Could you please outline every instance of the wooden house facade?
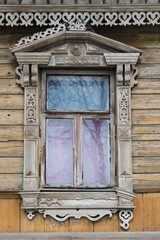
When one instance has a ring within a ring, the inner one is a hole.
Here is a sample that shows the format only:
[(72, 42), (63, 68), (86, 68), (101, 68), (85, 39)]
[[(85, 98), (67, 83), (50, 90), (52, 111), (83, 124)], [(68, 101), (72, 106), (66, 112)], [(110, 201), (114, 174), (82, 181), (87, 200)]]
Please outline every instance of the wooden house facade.
[[(0, 0), (0, 7), (0, 237), (4, 237), (3, 233), (25, 234), (30, 233), (57, 233), (56, 237), (74, 236), (69, 234), (77, 232), (82, 233), (88, 233), (87, 237), (91, 239), (90, 233), (103, 233), (106, 239), (109, 232), (118, 237), (125, 232), (132, 234), (139, 232), (147, 239), (147, 233), (153, 232), (158, 234), (160, 230), (160, 81), (160, 0), (154, 0), (6, 0)], [(88, 142), (94, 135), (85, 132), (91, 120), (97, 126), (101, 125), (100, 133), (95, 138), (103, 142), (106, 150), (102, 150), (106, 160), (95, 149), (97, 145)], [(76, 98), (71, 105), (67, 99), (73, 98), (73, 88), (65, 82), (83, 82), (83, 94), (77, 99), (80, 90), (76, 84)], [(62, 143), (62, 136), (55, 139), (55, 132), (60, 131), (64, 126), (64, 122), (67, 126), (62, 135), (68, 134), (66, 142)], [(56, 179), (57, 169), (64, 176)], [(100, 106), (94, 105), (95, 98), (100, 100)], [(88, 91), (92, 97), (89, 101)], [(76, 101), (80, 102), (74, 109)], [(96, 171), (95, 178), (91, 175)], [(102, 163), (97, 163), (97, 157)], [(93, 235), (98, 238), (102, 235)], [(57, 89), (60, 84), (62, 89)], [(58, 120), (62, 122), (60, 127)], [(67, 159), (61, 162), (61, 158)], [(95, 163), (91, 166), (94, 158)], [(87, 145), (89, 150), (85, 151)], [(104, 101), (102, 104), (102, 94)]]

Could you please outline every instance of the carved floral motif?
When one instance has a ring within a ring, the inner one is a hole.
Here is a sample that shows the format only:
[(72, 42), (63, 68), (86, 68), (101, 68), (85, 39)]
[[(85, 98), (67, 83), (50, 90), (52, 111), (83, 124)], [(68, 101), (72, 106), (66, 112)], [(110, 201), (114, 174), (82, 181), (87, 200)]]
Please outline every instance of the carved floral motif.
[(26, 104), (26, 124), (31, 124), (31, 125), (36, 123), (36, 88), (29, 88), (25, 91), (27, 91), (26, 96), (27, 97)]
[(129, 90), (127, 89), (120, 89), (120, 93), (118, 94), (120, 94), (119, 98), (120, 96), (119, 103), (119, 118), (120, 124), (125, 125), (127, 125), (129, 120), (129, 111), (128, 113), (129, 109), (128, 111), (129, 107), (128, 105), (129, 103), (128, 104), (129, 98)]

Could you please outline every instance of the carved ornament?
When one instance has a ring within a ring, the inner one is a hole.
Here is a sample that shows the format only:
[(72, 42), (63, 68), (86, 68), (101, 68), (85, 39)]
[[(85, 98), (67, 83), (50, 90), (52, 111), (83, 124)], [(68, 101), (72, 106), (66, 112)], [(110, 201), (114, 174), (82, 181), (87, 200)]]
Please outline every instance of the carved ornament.
[(26, 124), (29, 125), (36, 124), (37, 121), (36, 116), (36, 107), (37, 109), (36, 102), (36, 88), (27, 88), (26, 91)]
[(126, 26), (135, 25), (139, 26), (144, 25), (160, 25), (160, 12), (154, 10), (152, 11), (140, 11), (142, 12), (135, 11), (131, 12), (127, 11), (128, 12), (107, 12), (76, 12), (78, 13), (70, 12), (61, 13), (59, 12), (36, 12), (34, 13), (30, 12), (24, 13), (26, 12), (16, 12), (0, 13), (0, 26), (4, 26), (4, 25), (13, 27), (14, 26), (25, 26), (25, 27), (34, 25), (39, 26), (52, 26), (57, 27), (61, 24), (69, 24), (69, 30), (85, 30), (87, 22), (90, 22), (92, 26), (99, 26), (103, 25), (110, 26)]
[(119, 124), (122, 125), (127, 125), (129, 121), (129, 89), (125, 88), (126, 89), (120, 89), (119, 96)]
[(52, 210), (46, 209), (48, 210), (38, 210), (39, 213), (43, 214), (43, 217), (46, 218), (47, 216), (51, 216), (53, 218), (58, 221), (64, 221), (69, 218), (72, 217), (76, 218), (74, 219), (79, 219), (83, 217), (85, 217), (91, 221), (97, 221), (103, 217), (109, 215), (109, 217), (112, 217), (112, 214), (116, 212), (118, 210), (108, 210), (110, 209), (103, 210), (97, 209), (99, 210), (91, 209), (74, 209), (56, 210)]
[(120, 226), (125, 230), (128, 230), (130, 225), (129, 226), (129, 222), (133, 219), (133, 212), (130, 210), (121, 210), (119, 213), (119, 217), (122, 222), (121, 224), (120, 222)]

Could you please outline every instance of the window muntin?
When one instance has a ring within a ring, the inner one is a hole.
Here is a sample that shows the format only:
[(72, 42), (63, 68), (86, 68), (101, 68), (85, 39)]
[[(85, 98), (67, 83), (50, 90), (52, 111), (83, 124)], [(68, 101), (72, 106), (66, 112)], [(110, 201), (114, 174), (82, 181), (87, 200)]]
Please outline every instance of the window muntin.
[[(57, 73), (53, 75), (50, 70), (43, 75), (42, 90), (42, 113), (44, 121), (43, 122), (43, 130), (42, 132), (46, 139), (42, 142), (47, 145), (47, 131), (47, 127), (46, 127), (48, 120), (53, 119), (73, 119), (73, 128), (71, 131), (73, 134), (73, 158), (70, 157), (69, 163), (73, 162), (73, 168), (72, 168), (69, 181), (56, 179), (55, 181), (50, 180), (49, 180), (47, 168), (52, 163), (48, 163), (49, 159), (47, 153), (43, 154), (42, 167), (42, 173), (44, 176), (42, 183), (42, 187), (61, 188), (72, 187), (81, 188), (88, 187), (92, 188), (113, 186), (115, 181), (114, 144), (115, 146), (113, 133), (114, 131), (113, 127), (114, 123), (114, 80), (113, 76), (107, 75), (102, 72), (102, 76), (98, 75), (93, 72), (89, 75), (85, 73), (77, 73), (78, 77), (77, 79), (82, 76), (84, 80), (88, 75), (91, 82), (92, 76), (95, 80), (97, 76), (100, 83), (101, 76), (104, 83), (105, 82), (106, 89), (104, 87), (102, 95), (106, 91), (106, 100), (108, 107), (108, 111), (100, 110), (77, 110), (47, 109), (48, 103), (47, 104), (48, 96), (48, 82), (53, 80), (55, 78), (52, 76), (60, 77), (60, 79), (65, 78), (71, 80), (70, 76), (74, 77), (76, 74), (71, 74), (66, 71), (67, 74), (59, 75)], [(84, 141), (85, 141), (85, 134), (86, 130), (84, 124), (88, 121), (88, 123), (98, 122), (102, 124), (104, 129), (100, 131), (99, 136), (99, 141), (103, 142), (103, 152), (98, 155), (98, 151), (100, 151), (100, 144), (96, 146), (92, 143), (90, 148), (96, 149), (97, 158), (95, 158), (92, 162), (92, 174), (89, 167), (91, 159), (87, 159)], [(99, 174), (93, 176), (93, 172), (97, 169), (99, 172)], [(57, 159), (53, 160), (55, 166), (56, 167), (56, 160)], [(100, 164), (102, 158), (104, 162)], [(99, 158), (101, 154), (103, 157)], [(60, 150), (56, 152), (62, 152)], [(71, 174), (73, 169), (73, 175)], [(106, 144), (106, 149), (104, 147)], [(60, 164), (57, 165), (59, 167)]]

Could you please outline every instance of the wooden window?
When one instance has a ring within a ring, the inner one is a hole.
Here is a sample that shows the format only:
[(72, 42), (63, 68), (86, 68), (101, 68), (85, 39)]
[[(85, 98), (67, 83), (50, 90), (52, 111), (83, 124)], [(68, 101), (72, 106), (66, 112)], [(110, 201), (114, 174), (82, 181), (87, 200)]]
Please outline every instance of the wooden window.
[(42, 163), (41, 183), (42, 187), (55, 188), (97, 188), (101, 188), (114, 186), (115, 182), (115, 163), (114, 150), (115, 148), (114, 135), (114, 78), (112, 72), (94, 71), (61, 71), (56, 70), (52, 71), (43, 71), (42, 78), (42, 99), (41, 104), (42, 146), (43, 151), (41, 155)]

